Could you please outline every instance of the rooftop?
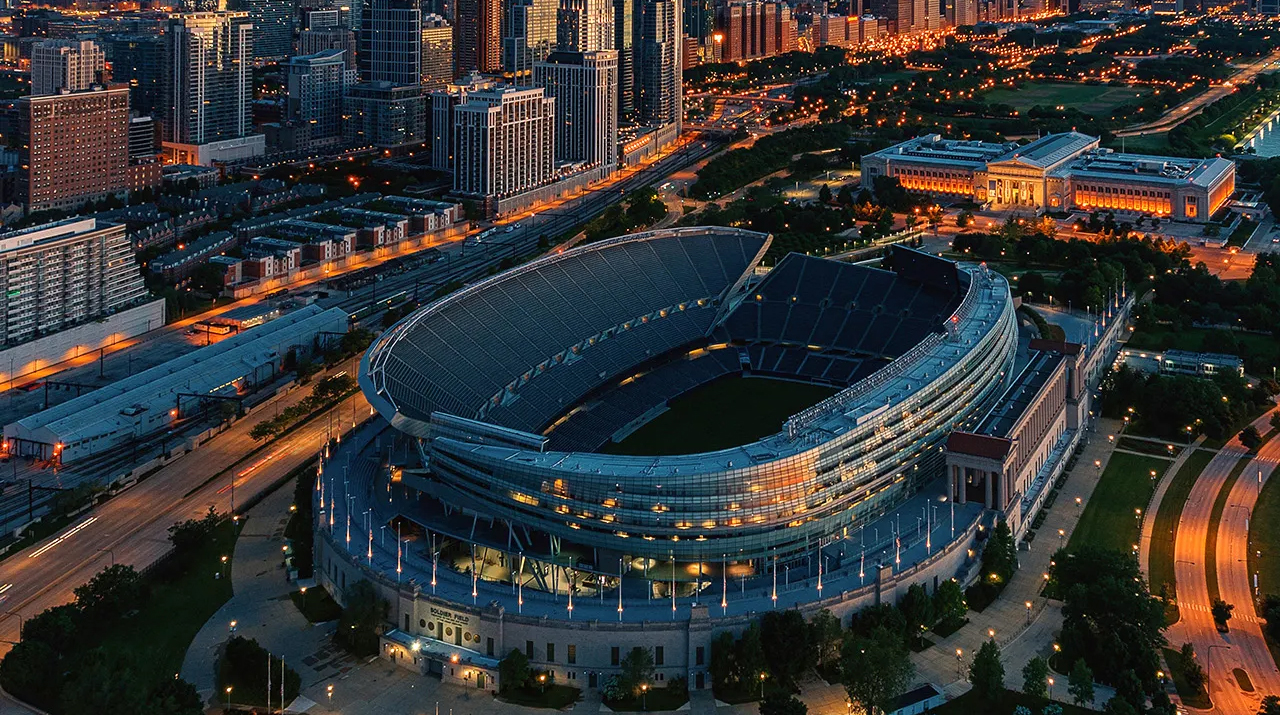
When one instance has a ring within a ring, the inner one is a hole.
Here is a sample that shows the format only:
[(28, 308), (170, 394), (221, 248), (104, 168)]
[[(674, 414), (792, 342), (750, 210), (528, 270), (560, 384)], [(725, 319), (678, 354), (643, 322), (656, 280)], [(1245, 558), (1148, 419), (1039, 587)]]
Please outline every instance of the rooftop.
[(1013, 161), (1043, 169), (1050, 169), (1098, 145), (1099, 139), (1077, 132), (1066, 132), (1057, 134), (1046, 135), (1026, 145), (1014, 148), (1003, 156), (993, 160), (993, 162)]
[(974, 431), (980, 434), (998, 437), (1009, 437), (1015, 425), (1029, 407), (1041, 390), (1052, 378), (1065, 358), (1061, 353), (1051, 352), (1037, 352), (992, 409), (982, 420)]

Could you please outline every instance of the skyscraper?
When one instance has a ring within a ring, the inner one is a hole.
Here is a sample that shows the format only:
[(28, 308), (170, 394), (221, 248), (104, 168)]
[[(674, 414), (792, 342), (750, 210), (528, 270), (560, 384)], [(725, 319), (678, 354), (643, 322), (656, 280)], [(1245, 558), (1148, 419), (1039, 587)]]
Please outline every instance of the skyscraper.
[(286, 58), (291, 53), (293, 30), (294, 8), (293, 0), (240, 0), (239, 9), (246, 10), (253, 25), (253, 44), (254, 58), (258, 60), (276, 60)]
[(693, 38), (701, 44), (711, 36), (714, 25), (714, 3), (710, 0), (686, 0), (683, 10), (683, 31), (686, 36)]
[(359, 56), (360, 78), (362, 82), (388, 82), (395, 87), (418, 86), (421, 80), (422, 15), (419, 0), (370, 0), (366, 4), (359, 40), (360, 50)]
[(129, 89), (124, 84), (63, 94), (24, 97), (19, 100), (19, 133), (22, 145), (22, 171), (19, 178), (18, 195), (29, 211), (78, 209), (87, 202), (126, 194), (128, 187), (129, 127)]
[(31, 50), (31, 95), (52, 95), (62, 90), (78, 91), (88, 89), (91, 85), (105, 82), (105, 55), (98, 45), (88, 40), (47, 40), (36, 43)]
[(331, 26), (303, 30), (299, 32), (297, 43), (297, 55), (309, 55), (332, 49), (344, 51), (343, 57), (349, 69), (356, 69), (356, 42), (354, 33), (345, 27)]
[(329, 49), (312, 55), (291, 57), (285, 66), (287, 93), (286, 118), (296, 126), (305, 127), (308, 146), (315, 147), (339, 143), (343, 136), (342, 118), (343, 100), (347, 87), (353, 84), (355, 72), (347, 68), (342, 50)]
[(492, 203), (544, 185), (552, 180), (554, 172), (554, 142), (555, 100), (547, 97), (542, 88), (518, 88), (505, 86), (468, 93), (466, 102), (454, 108), (454, 191)]
[(544, 60), (555, 48), (557, 41), (557, 0), (513, 0), (503, 20), (503, 58), (504, 72), (512, 83), (518, 85), (529, 85), (534, 63)]
[(453, 79), (453, 30), (445, 18), (437, 14), (424, 14), (422, 21), (422, 30), (421, 51), (422, 55), (421, 72), (421, 85), (428, 90), (442, 88)]
[(432, 92), (430, 109), (431, 113), (431, 168), (441, 171), (452, 172), (454, 164), (454, 110), (466, 101), (468, 93), (492, 88), (497, 83), (473, 73), (466, 78), (447, 85), (443, 89)]
[(675, 125), (677, 134), (682, 118), (681, 81), (681, 57), (680, 12), (678, 0), (646, 0), (643, 9), (643, 28), (641, 34), (639, 69), (637, 79), (637, 108), (640, 122), (653, 125)]
[(613, 26), (616, 50), (619, 54), (619, 79), (618, 83), (619, 101), (618, 105), (620, 117), (626, 121), (632, 118), (636, 108), (636, 62), (641, 30), (643, 30), (641, 0), (613, 0)]
[(617, 51), (601, 50), (586, 53), (556, 52), (534, 67), (534, 84), (544, 89), (546, 96), (555, 99), (554, 157), (558, 162), (581, 162), (585, 168), (598, 170), (600, 179), (612, 174), (617, 169), (617, 136), (618, 132), (617, 93)]
[(266, 140), (260, 135), (253, 135), (251, 116), (252, 86), (252, 24), (244, 12), (181, 13), (170, 17), (166, 35), (167, 44), (164, 129), (163, 140), (171, 160), (181, 163), (200, 163), (262, 154)]
[(166, 61), (166, 42), (164, 36), (144, 35), (121, 35), (111, 37), (107, 42), (107, 50), (112, 63), (112, 81), (130, 84), (130, 104), (133, 109), (143, 114), (159, 112), (163, 102)]
[(488, 74), (501, 72), (502, 66), (501, 56), (502, 12), (501, 0), (458, 0), (456, 7), (456, 18), (454, 24), (454, 73), (457, 78), (475, 71)]
[[(734, 0), (717, 8), (717, 29), (723, 36), (719, 52), (718, 61), (737, 61), (778, 55), (795, 49), (795, 22), (791, 15), (791, 8), (786, 3), (769, 0)], [(911, 0), (919, 3), (924, 0)]]
[(558, 24), (558, 41), (559, 49), (572, 52), (587, 52), (614, 49), (615, 41), (613, 29), (613, 10), (611, 0), (561, 0)]

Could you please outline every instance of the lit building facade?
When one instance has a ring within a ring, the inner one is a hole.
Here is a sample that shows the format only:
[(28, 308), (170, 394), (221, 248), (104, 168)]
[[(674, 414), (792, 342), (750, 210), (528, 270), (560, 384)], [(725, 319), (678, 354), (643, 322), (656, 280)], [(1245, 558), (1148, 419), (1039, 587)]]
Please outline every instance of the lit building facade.
[(500, 73), (502, 69), (502, 22), (503, 10), (501, 0), (459, 0), (456, 5), (456, 17), (454, 23), (454, 76), (463, 76), (474, 71), (486, 74)]
[(766, 0), (734, 0), (716, 8), (716, 31), (723, 36), (720, 51), (721, 61), (739, 61), (779, 55), (796, 49), (796, 21), (792, 18), (790, 6), (785, 3)]
[(422, 31), (421, 50), (422, 54), (421, 83), (424, 90), (435, 90), (443, 87), (453, 80), (453, 29), (445, 18), (437, 14), (425, 14), (422, 19)]
[(534, 63), (543, 61), (557, 46), (557, 10), (558, 4), (556, 0), (515, 0), (508, 7), (503, 22), (503, 60), (504, 74), (510, 83), (524, 87), (531, 83)]
[(245, 12), (202, 12), (171, 15), (166, 33), (167, 51), (165, 90), (164, 144), (171, 159), (178, 163), (204, 163), (224, 159), (237, 159), (261, 154), (266, 145), (261, 135), (254, 135), (251, 111), (252, 98), (253, 26)]
[(913, 139), (863, 157), (863, 175), (868, 184), (880, 175), (894, 177), (909, 190), (960, 198), (967, 197), (999, 208), (1056, 211), (1072, 209), (1118, 211), (1153, 215), (1194, 222), (1206, 222), (1228, 200), (1235, 188), (1235, 163), (1222, 158), (1194, 159), (1119, 153), (1099, 147), (1099, 139), (1074, 132), (1048, 135), (1026, 145), (942, 139), (938, 134)]
[(347, 68), (344, 51), (331, 49), (311, 55), (290, 58), (285, 66), (287, 95), (286, 118), (296, 126), (305, 128), (307, 146), (318, 147), (340, 143), (343, 138), (342, 114), (344, 97), (349, 86), (354, 83), (355, 72)]
[(601, 179), (617, 170), (618, 122), (617, 99), (617, 52), (612, 49), (582, 53), (570, 52), (554, 52), (545, 61), (534, 66), (534, 85), (544, 89), (546, 96), (555, 99), (555, 161), (580, 164), (583, 168), (597, 170)]
[(86, 203), (114, 196), (126, 196), (129, 188), (129, 90), (125, 85), (75, 92), (21, 98), (18, 102), (22, 168), (19, 178), (18, 196), (28, 211), (78, 209)]
[(387, 82), (398, 87), (417, 86), (421, 83), (422, 63), (422, 15), (419, 0), (370, 0), (364, 11), (362, 30), (359, 35), (360, 50), (358, 55), (361, 82), (369, 83)]
[(454, 108), (454, 169), (453, 190), (459, 194), (490, 200), (499, 200), (545, 185), (552, 180), (554, 172), (555, 100), (546, 96), (543, 89), (500, 86), (468, 93), (465, 102)]
[(31, 95), (51, 95), (63, 90), (76, 91), (88, 89), (93, 85), (105, 83), (105, 55), (95, 42), (87, 40), (46, 40), (31, 46)]

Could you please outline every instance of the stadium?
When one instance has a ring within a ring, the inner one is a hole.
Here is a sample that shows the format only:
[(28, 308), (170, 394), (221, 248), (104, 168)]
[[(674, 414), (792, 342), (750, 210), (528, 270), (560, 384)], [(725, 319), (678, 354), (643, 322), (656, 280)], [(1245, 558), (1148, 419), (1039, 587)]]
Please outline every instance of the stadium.
[[(760, 266), (771, 236), (732, 228), (694, 227), (628, 235), (548, 255), (442, 297), (387, 330), (366, 353), (358, 380), (377, 418), (329, 454), (316, 485), (316, 578), (339, 598), (352, 580), (371, 579), (392, 606), (383, 652), (408, 667), (493, 690), (498, 658), (516, 648), (569, 684), (594, 688), (633, 645), (655, 648), (658, 678), (685, 677), (691, 687), (704, 688), (710, 638), (770, 608), (830, 609), (840, 615), (887, 598), (900, 586), (964, 575), (973, 564), (983, 506), (955, 498), (945, 483), (943, 446), (950, 433), (975, 426), (1008, 385), (1019, 342), (1009, 286), (999, 274), (896, 246), (881, 269), (792, 253), (767, 270)], [(678, 415), (699, 394), (702, 411)]]

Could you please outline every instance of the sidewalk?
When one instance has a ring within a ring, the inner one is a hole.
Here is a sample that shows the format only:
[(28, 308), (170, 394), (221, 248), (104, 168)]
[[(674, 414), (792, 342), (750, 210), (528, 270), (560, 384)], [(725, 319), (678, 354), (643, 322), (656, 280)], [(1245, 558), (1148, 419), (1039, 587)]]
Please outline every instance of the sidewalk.
[[(999, 598), (981, 613), (971, 611), (969, 624), (931, 648), (913, 656), (917, 668), (916, 680), (937, 683), (951, 698), (968, 691), (967, 669), (975, 652), (988, 638), (989, 629), (994, 630), (996, 642), (1001, 646), (1007, 687), (1020, 688), (1022, 667), (1037, 655), (1048, 656), (1062, 621), (1061, 607), (1039, 596), (1053, 554), (1068, 541), (1114, 449), (1114, 443), (1106, 439), (1107, 434), (1118, 434), (1121, 423), (1115, 420), (1099, 420), (1079, 453), (1076, 465), (1056, 499), (1028, 550), (1018, 552), (1020, 566)], [(1111, 694), (1100, 686), (1095, 704), (1100, 707)], [(956, 649), (962, 650), (962, 663), (957, 667)], [(1064, 688), (1054, 694), (1068, 697)], [(1077, 496), (1083, 503), (1078, 507), (1075, 503)], [(1095, 461), (1100, 462), (1101, 468), (1093, 466)], [(1026, 602), (1032, 603), (1029, 614)]]
[(231, 621), (236, 620), (236, 635), (256, 640), (273, 654), (284, 658), (288, 666), (299, 672), (304, 689), (349, 665), (341, 659), (333, 659), (327, 641), (333, 624), (312, 626), (288, 598), (294, 586), (287, 582), (281, 556), (293, 490), (291, 482), (280, 488), (247, 513), (247, 520), (237, 541), (231, 571), (234, 595), (201, 629), (188, 649), (181, 671), (182, 678), (192, 683), (203, 698), (210, 699), (216, 688), (215, 671), (221, 649), (229, 638)]

